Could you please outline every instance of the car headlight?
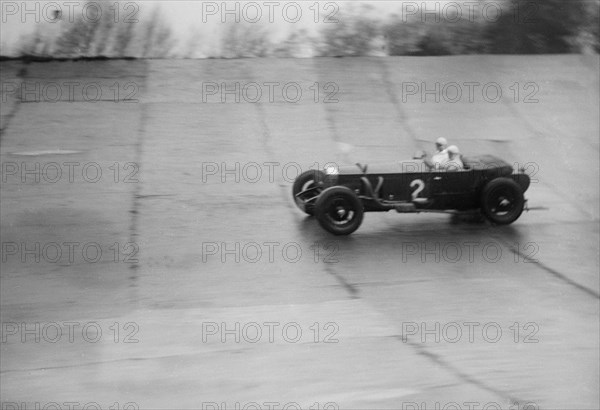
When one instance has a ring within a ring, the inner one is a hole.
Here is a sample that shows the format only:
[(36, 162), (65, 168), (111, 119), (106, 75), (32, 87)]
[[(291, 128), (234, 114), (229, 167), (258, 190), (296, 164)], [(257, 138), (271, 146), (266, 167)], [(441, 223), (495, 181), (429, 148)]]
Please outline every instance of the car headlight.
[(338, 175), (339, 172), (337, 167), (335, 166), (328, 166), (325, 170), (326, 174), (329, 175)]

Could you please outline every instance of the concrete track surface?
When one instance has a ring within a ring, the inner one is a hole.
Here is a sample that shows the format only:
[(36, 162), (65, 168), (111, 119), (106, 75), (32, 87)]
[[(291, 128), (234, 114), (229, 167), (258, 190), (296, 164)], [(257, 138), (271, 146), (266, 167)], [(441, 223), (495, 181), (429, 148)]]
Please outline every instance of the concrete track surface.
[[(174, 408), (450, 409), (599, 409), (599, 57), (573, 56), (474, 56), (429, 58), (283, 59), (2, 63), (1, 159), (2, 163), (1, 408), (96, 408)], [(526, 196), (530, 205), (548, 208), (525, 213), (512, 226), (498, 227), (441, 214), (366, 214), (361, 228), (349, 237), (332, 237), (296, 208), (291, 198), (291, 181), (298, 171), (332, 162), (343, 164), (384, 162), (410, 158), (416, 149), (432, 150), (434, 139), (443, 135), (467, 154), (490, 153), (526, 168), (534, 180)]]

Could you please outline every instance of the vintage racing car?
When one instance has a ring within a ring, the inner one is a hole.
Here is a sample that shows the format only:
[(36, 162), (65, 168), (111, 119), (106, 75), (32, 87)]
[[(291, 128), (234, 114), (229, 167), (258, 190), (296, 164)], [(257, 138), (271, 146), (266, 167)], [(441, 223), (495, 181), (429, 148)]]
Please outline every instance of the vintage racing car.
[(293, 184), (293, 198), (298, 207), (307, 214), (314, 215), (324, 229), (336, 235), (349, 235), (361, 225), (364, 212), (388, 211), (395, 210), (400, 213), (439, 212), (455, 213), (478, 210), (492, 223), (500, 225), (510, 224), (519, 218), (526, 204), (524, 193), (530, 185), (530, 177), (521, 170), (516, 173), (511, 165), (496, 157), (489, 155), (463, 157), (464, 169), (456, 171), (431, 171), (417, 153), (413, 160), (369, 166), (358, 164), (354, 166), (329, 166), (324, 171), (310, 170), (298, 175)]

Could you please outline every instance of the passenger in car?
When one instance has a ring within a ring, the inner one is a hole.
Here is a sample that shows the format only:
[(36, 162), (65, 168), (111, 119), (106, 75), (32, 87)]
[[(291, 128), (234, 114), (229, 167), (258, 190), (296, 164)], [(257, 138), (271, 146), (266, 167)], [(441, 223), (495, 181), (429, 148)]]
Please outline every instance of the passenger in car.
[[(436, 148), (436, 152), (432, 156), (430, 161), (427, 157), (425, 153), (420, 157), (427, 168), (431, 171), (443, 171), (448, 170), (445, 164), (449, 163), (451, 159), (450, 160), (449, 146), (447, 149), (447, 141), (444, 137), (440, 137), (435, 141)], [(454, 170), (462, 169), (462, 165), (458, 169), (458, 163), (453, 162), (450, 166)], [(457, 147), (453, 145), (452, 148), (458, 151)], [(460, 156), (456, 157), (460, 162)]]
[(416, 154), (420, 154), (419, 156), (415, 156), (414, 159), (421, 159), (428, 170), (437, 170), (441, 164), (449, 160), (448, 154), (446, 149), (447, 145), (447, 140), (443, 137), (441, 137), (436, 140), (435, 144), (436, 148), (436, 152), (432, 155), (431, 160), (427, 158), (427, 154), (423, 151), (420, 151)]
[(460, 152), (457, 146), (453, 145), (447, 148), (448, 160), (440, 164), (440, 170), (450, 171), (459, 171), (464, 169), (464, 165), (462, 161)]

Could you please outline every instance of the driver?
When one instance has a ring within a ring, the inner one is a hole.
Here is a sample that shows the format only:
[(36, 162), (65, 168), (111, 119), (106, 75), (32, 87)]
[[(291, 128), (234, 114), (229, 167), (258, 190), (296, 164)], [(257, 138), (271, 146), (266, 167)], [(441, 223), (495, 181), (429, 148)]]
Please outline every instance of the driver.
[(447, 141), (444, 137), (440, 137), (435, 141), (436, 148), (436, 152), (432, 156), (431, 162), (435, 168), (436, 168), (449, 160), (449, 156), (446, 148), (447, 146)]

